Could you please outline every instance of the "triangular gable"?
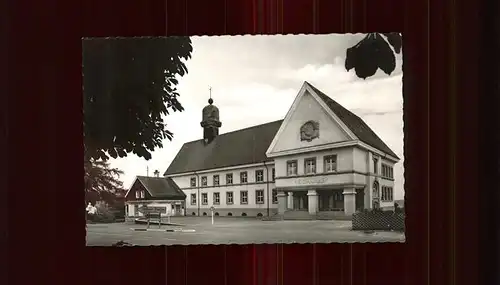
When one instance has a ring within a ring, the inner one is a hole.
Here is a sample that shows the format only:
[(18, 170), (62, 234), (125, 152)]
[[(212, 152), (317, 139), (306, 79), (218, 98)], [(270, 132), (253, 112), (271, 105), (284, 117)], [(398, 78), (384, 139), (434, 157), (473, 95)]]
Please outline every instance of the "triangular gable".
[[(300, 90), (279, 129), (265, 154), (270, 155), (279, 152), (289, 150), (348, 141), (354, 141), (358, 139), (354, 134), (330, 108), (325, 103), (311, 87), (306, 81)], [(318, 131), (311, 140), (305, 140), (301, 135), (301, 129), (306, 123), (311, 124), (318, 128)]]
[(143, 184), (137, 176), (134, 181), (126, 193), (124, 197), (127, 198), (129, 193), (134, 187), (134, 186), (137, 182), (144, 187), (149, 194), (153, 197), (152, 193), (150, 191), (146, 186), (145, 184), (144, 186), (144, 182)]

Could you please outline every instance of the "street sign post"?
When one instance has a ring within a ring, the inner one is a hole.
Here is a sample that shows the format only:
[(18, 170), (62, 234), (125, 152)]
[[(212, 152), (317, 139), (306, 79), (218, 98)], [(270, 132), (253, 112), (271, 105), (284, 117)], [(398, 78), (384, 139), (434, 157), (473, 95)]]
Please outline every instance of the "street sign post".
[(211, 214), (211, 220), (213, 226), (214, 223), (214, 214), (215, 208), (213, 206), (210, 208)]

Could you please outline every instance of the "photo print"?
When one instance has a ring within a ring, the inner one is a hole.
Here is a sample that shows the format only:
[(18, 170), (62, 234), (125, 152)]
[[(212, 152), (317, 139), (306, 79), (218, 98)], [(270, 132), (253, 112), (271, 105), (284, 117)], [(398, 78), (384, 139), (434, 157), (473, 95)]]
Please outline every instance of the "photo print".
[(220, 244), (388, 242), (405, 242), (404, 180), (403, 81), (401, 34), (365, 34), (165, 37), (115, 38), (83, 38), (83, 77), (85, 168), (85, 207), (88, 246), (126, 246)]

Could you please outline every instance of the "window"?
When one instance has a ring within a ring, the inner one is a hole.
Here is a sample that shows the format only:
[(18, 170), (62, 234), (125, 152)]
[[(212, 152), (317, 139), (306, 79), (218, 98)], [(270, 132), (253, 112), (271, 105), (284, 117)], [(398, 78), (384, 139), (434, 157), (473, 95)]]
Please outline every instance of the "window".
[(136, 199), (139, 199), (140, 197), (140, 191), (136, 191), (135, 193)]
[(248, 191), (241, 191), (240, 194), (240, 204), (248, 204)]
[(204, 176), (202, 177), (201, 178), (201, 182), (202, 186), (207, 186), (207, 178), (208, 177)]
[(297, 175), (297, 160), (287, 161), (287, 175), (289, 176), (293, 175)]
[(208, 203), (208, 197), (207, 193), (202, 193), (202, 203), (203, 205), (207, 205)]
[(383, 186), (382, 189), (382, 195), (381, 200), (387, 202), (393, 201), (393, 191), (392, 187), (387, 187)]
[(219, 186), (219, 175), (214, 175), (213, 178), (213, 182), (214, 186)]
[(312, 174), (316, 173), (316, 158), (309, 158), (304, 160), (304, 166), (305, 174)]
[(220, 204), (220, 193), (218, 192), (214, 192), (213, 195), (213, 204), (218, 205)]
[(226, 184), (233, 184), (233, 174), (231, 173), (227, 174), (226, 175)]
[(190, 183), (191, 187), (196, 187), (196, 177), (192, 177), (190, 180)]
[(393, 178), (393, 168), (385, 164), (382, 164), (382, 176), (386, 178)]
[(226, 204), (231, 205), (233, 204), (233, 192), (226, 192)]
[(329, 156), (325, 156), (324, 159), (324, 172), (333, 172), (337, 171), (337, 156), (335, 155), (331, 155)]
[(240, 175), (240, 183), (247, 183), (248, 181), (247, 176), (247, 172), (241, 172)]
[(256, 190), (256, 204), (264, 204), (264, 190)]
[(256, 182), (263, 182), (264, 180), (264, 174), (263, 170), (256, 170), (255, 175)]
[(275, 181), (275, 168), (272, 168), (272, 181)]
[(272, 189), (272, 202), (273, 204), (277, 204), (278, 202), (277, 191), (276, 189)]
[(197, 203), (196, 198), (196, 194), (191, 194), (191, 205), (196, 205)]
[(378, 172), (378, 158), (373, 158), (373, 164), (374, 174), (377, 174)]
[(141, 199), (145, 198), (145, 192), (146, 191), (142, 190), (140, 192), (140, 197)]

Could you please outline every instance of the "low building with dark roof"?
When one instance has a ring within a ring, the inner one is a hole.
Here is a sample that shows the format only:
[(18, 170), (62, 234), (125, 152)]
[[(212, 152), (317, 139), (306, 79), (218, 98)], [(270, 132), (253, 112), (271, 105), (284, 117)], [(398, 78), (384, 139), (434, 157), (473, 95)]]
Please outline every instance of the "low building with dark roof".
[(305, 82), (284, 119), (223, 134), (218, 134), (222, 123), (219, 119), (219, 109), (213, 105), (213, 100), (204, 108), (202, 121), (203, 139), (185, 143), (164, 173), (165, 179), (171, 179), (186, 195), (185, 214), (198, 216), (209, 215), (214, 211), (215, 215), (234, 216), (266, 216), (323, 218), (333, 217), (337, 215), (349, 216), (358, 210), (393, 204), (393, 190), (394, 184), (393, 167), (399, 160), (398, 156), (384, 143), (364, 121), (309, 83)]
[(181, 216), (185, 215), (185, 203), (186, 195), (172, 179), (167, 177), (159, 177), (137, 176), (132, 185), (125, 195), (126, 207), (126, 218), (135, 218), (142, 217), (147, 210), (146, 209), (159, 212), (164, 216)]

